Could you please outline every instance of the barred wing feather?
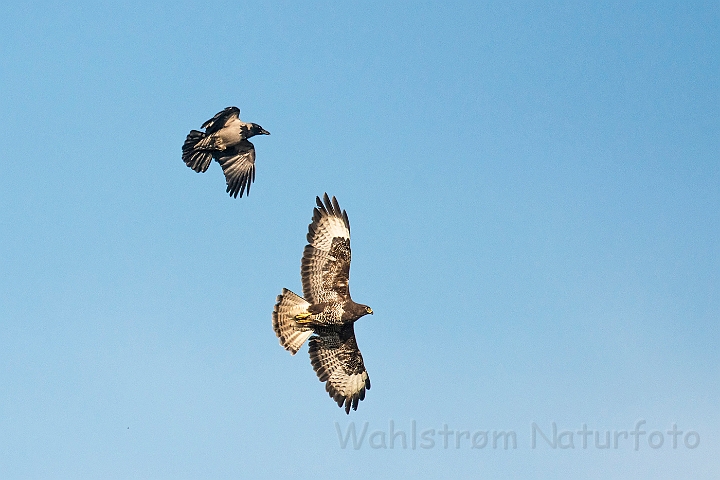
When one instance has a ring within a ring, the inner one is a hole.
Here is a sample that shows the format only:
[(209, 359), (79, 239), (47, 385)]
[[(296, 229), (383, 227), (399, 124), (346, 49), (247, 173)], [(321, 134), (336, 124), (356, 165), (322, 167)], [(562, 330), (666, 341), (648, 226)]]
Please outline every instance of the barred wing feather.
[(312, 365), (320, 381), (326, 382), (326, 390), (341, 408), (344, 404), (346, 413), (349, 413), (350, 409), (357, 410), (358, 403), (365, 398), (366, 390), (370, 390), (370, 381), (360, 352), (355, 339), (353, 324), (352, 323), (341, 326), (324, 328), (316, 330), (317, 336), (310, 337), (309, 352)]
[(345, 211), (341, 210), (335, 197), (331, 200), (326, 193), (322, 202), (318, 197), (316, 207), (313, 214), (313, 221), (309, 226), (307, 237), (308, 245), (304, 248), (301, 270), (304, 297), (312, 303), (317, 303), (346, 300), (349, 296), (349, 290), (348, 286), (351, 257), (349, 220)]

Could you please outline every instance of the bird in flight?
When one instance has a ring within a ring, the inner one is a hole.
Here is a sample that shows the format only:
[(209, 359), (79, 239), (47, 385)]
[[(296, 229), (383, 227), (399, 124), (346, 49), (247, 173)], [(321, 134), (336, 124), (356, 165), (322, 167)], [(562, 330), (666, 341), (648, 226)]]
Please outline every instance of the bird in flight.
[(358, 403), (365, 398), (366, 389), (370, 390), (370, 380), (355, 338), (354, 323), (366, 314), (374, 314), (369, 306), (356, 303), (351, 299), (349, 289), (349, 273), (351, 257), (349, 220), (346, 212), (341, 210), (335, 196), (331, 200), (326, 193), (322, 201), (318, 196), (307, 238), (309, 244), (305, 246), (301, 266), (303, 298), (285, 288), (277, 298), (273, 313), (273, 328), (281, 345), (294, 356), (308, 337), (311, 363), (320, 381), (326, 382), (326, 391), (348, 415), (350, 408), (357, 410)]
[(213, 158), (220, 164), (226, 177), (227, 191), (232, 197), (237, 198), (238, 194), (242, 198), (244, 192), (250, 193), (250, 185), (255, 179), (255, 147), (248, 139), (256, 135), (267, 135), (271, 134), (258, 125), (241, 121), (239, 117), (240, 112), (239, 108), (233, 106), (226, 108), (204, 123), (201, 128), (206, 131), (191, 130), (187, 136), (182, 148), (182, 158), (186, 165), (197, 172), (206, 172)]

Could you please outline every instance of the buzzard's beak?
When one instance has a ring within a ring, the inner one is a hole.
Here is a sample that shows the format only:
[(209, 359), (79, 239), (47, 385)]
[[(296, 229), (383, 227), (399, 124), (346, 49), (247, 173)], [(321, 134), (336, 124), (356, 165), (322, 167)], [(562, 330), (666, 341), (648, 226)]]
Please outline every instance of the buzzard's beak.
[(367, 310), (369, 314), (373, 314), (373, 310), (372, 309), (368, 307), (368, 308)]

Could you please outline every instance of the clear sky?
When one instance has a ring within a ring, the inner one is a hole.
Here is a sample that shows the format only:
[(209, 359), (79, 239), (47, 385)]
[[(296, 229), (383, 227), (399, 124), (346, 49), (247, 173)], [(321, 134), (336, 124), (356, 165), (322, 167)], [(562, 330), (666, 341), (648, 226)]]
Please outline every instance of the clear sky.
[[(403, 473), (420, 478), (718, 478), (720, 442), (720, 8), (717, 2), (105, 2), (67, 2), (0, 6), (0, 298), (0, 478), (396, 478)], [(347, 210), (352, 228), (351, 292), (376, 312), (356, 324), (357, 339), (373, 384), (364, 401), (348, 416), (331, 401), (311, 367), (305, 346), (294, 358), (280, 347), (271, 328), (272, 307), (283, 286), (301, 293), (299, 265), (316, 196), (328, 191)], [(273, 134), (256, 138), (257, 176), (249, 198), (230, 199), (218, 164), (203, 175), (194, 173), (182, 163), (179, 150), (188, 131), (232, 104)], [(347, 433), (356, 428), (358, 449)]]

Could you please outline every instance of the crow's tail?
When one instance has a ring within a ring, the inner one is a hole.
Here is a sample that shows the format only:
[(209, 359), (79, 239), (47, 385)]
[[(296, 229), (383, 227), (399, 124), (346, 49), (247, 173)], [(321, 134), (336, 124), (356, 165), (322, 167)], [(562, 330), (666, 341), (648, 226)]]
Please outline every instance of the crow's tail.
[(198, 148), (198, 143), (202, 141), (205, 137), (205, 133), (195, 130), (191, 130), (184, 143), (182, 149), (182, 158), (186, 165), (197, 172), (205, 172), (208, 168), (212, 160), (212, 152), (204, 149)]

